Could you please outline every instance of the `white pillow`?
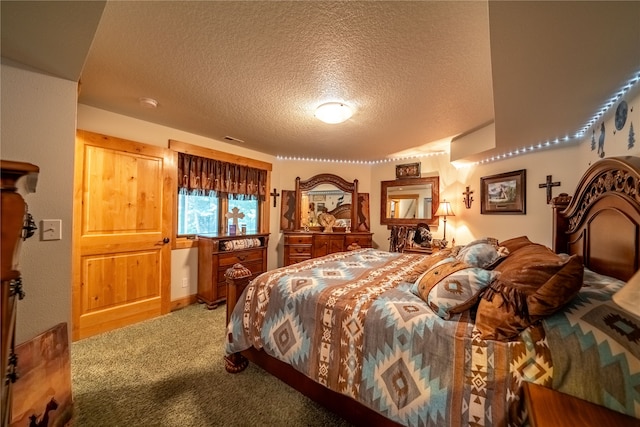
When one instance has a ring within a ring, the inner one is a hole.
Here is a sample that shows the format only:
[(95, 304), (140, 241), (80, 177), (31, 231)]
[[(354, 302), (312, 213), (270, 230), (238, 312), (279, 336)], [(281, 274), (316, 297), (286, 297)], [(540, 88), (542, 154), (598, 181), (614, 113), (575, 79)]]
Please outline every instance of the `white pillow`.
[(612, 301), (627, 312), (640, 319), (640, 271), (637, 271), (625, 285), (612, 296)]

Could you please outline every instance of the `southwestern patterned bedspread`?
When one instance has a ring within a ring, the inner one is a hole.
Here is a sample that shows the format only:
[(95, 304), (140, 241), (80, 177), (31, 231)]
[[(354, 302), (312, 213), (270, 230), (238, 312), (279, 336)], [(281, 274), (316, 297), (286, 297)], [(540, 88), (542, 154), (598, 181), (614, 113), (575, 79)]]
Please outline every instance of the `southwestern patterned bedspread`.
[(553, 366), (552, 382), (545, 385), (563, 392), (632, 416), (640, 419), (640, 321), (613, 302), (612, 295), (625, 285), (622, 281), (585, 269), (583, 287), (575, 299), (562, 311), (544, 320), (547, 341), (552, 354)]
[[(232, 354), (253, 346), (291, 365), (304, 374), (327, 387), (354, 398), (390, 419), (408, 426), (490, 426), (523, 425), (525, 417), (520, 390), (523, 380), (549, 385), (553, 375), (551, 354), (541, 323), (529, 327), (509, 342), (482, 339), (473, 322), (474, 310), (454, 314), (446, 321), (411, 290), (416, 279), (434, 263), (429, 257), (365, 249), (334, 254), (266, 272), (251, 282), (236, 306), (228, 326), (231, 339), (226, 345), (226, 354)], [(632, 369), (632, 375), (638, 376), (637, 366)], [(626, 354), (616, 354), (618, 359), (627, 358)]]

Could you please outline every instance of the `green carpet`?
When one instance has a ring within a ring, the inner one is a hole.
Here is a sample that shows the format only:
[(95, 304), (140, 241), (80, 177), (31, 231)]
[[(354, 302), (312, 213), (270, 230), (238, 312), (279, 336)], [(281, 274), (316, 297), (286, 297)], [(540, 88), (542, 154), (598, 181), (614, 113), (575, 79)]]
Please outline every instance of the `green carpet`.
[(229, 374), (224, 370), (223, 354), (225, 306), (210, 311), (196, 304), (164, 316), (73, 343), (71, 352), (74, 405), (74, 426), (181, 426), (350, 426), (344, 420), (324, 409), (266, 372), (252, 364), (241, 374)]

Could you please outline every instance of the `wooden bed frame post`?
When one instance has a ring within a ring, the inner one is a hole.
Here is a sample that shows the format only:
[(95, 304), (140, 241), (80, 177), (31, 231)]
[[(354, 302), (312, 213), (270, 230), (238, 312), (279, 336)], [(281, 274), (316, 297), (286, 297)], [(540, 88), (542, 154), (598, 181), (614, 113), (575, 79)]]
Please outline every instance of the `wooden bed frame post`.
[(569, 249), (568, 244), (568, 236), (565, 231), (568, 229), (568, 220), (562, 213), (568, 206), (572, 198), (566, 193), (562, 193), (553, 199), (552, 198), (553, 220), (553, 237), (552, 248), (555, 253), (568, 253)]
[[(226, 270), (225, 275), (227, 287), (226, 314), (226, 323), (228, 326), (231, 315), (240, 296), (250, 281), (252, 275), (251, 271), (240, 263), (236, 263), (230, 268)], [(249, 362), (246, 358), (239, 353), (235, 353), (225, 357), (225, 369), (230, 373), (237, 373), (243, 371), (248, 366)]]

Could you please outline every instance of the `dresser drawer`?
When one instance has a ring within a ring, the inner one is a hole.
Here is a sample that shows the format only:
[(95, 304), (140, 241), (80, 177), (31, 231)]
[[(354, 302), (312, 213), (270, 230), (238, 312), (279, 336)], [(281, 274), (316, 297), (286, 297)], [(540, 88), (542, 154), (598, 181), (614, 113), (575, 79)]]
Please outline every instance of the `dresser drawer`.
[[(251, 271), (252, 275), (256, 275), (263, 272), (263, 267), (262, 260), (257, 261), (249, 262), (242, 263), (242, 265)], [(220, 267), (217, 273), (217, 281), (218, 285), (226, 286), (226, 280), (225, 273), (229, 267), (224, 268)]]
[(306, 256), (289, 256), (285, 261), (285, 266), (287, 266), (311, 259), (311, 255), (310, 254)]
[(372, 248), (372, 233), (368, 232), (343, 232), (339, 231), (335, 232), (310, 232), (284, 231), (284, 265), (288, 266), (305, 260), (339, 252), (361, 248)]
[[(255, 235), (227, 236), (216, 236), (198, 235), (198, 278), (197, 299), (211, 309), (215, 308), (227, 298), (227, 292), (225, 272), (234, 265), (238, 263), (249, 269), (254, 277), (266, 270), (267, 260), (268, 234), (253, 234)], [(262, 245), (258, 247), (240, 248), (227, 251), (219, 250), (222, 248), (235, 245), (225, 245), (231, 241), (245, 239), (259, 239)]]
[(311, 245), (298, 245), (296, 246), (289, 246), (288, 248), (288, 252), (289, 256), (311, 256)]
[(311, 235), (298, 235), (292, 234), (294, 235), (285, 235), (285, 244), (306, 244), (311, 245), (312, 243), (313, 236)]
[(363, 248), (368, 248), (372, 246), (372, 239), (370, 235), (369, 236), (363, 235), (346, 235), (345, 240), (346, 246), (348, 246), (355, 243), (356, 244)]
[[(227, 279), (225, 275), (228, 268), (219, 268), (218, 272), (217, 281), (217, 287), (218, 297), (222, 298), (226, 298), (227, 294)], [(254, 262), (244, 263), (242, 265), (252, 272), (251, 280), (256, 277), (260, 274), (264, 272), (263, 268), (262, 261)]]
[(252, 249), (240, 251), (235, 251), (227, 253), (220, 253), (219, 258), (219, 267), (226, 267), (225, 269), (232, 266), (237, 263), (247, 263), (258, 260), (262, 261), (263, 257), (264, 247), (259, 249)]

